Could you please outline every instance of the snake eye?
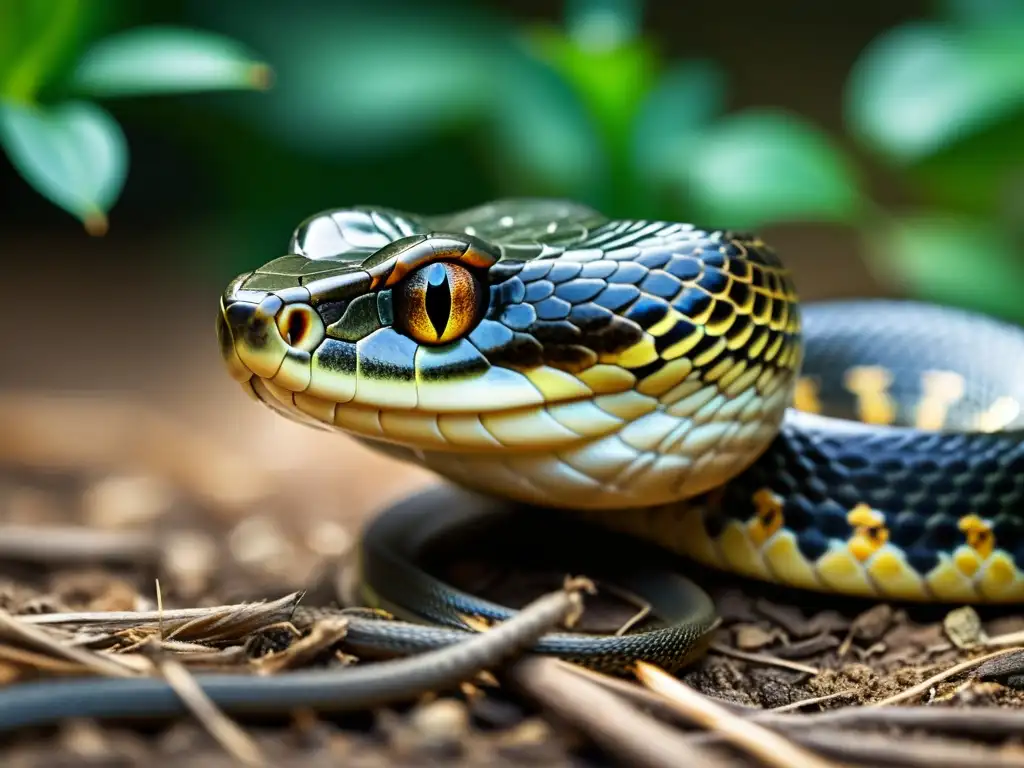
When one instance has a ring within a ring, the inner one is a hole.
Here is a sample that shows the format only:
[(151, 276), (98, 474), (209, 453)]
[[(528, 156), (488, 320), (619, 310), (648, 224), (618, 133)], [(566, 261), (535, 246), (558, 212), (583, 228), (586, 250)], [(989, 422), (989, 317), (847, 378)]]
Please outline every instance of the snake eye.
[(311, 352), (320, 344), (325, 334), (324, 324), (320, 316), (311, 306), (304, 304), (290, 304), (283, 307), (276, 317), (277, 325), (282, 337), (287, 344), (293, 348)]
[(396, 324), (416, 341), (425, 344), (444, 344), (456, 340), (474, 327), (483, 313), (485, 291), (480, 281), (465, 267), (450, 262), (434, 262), (410, 274), (393, 292)]

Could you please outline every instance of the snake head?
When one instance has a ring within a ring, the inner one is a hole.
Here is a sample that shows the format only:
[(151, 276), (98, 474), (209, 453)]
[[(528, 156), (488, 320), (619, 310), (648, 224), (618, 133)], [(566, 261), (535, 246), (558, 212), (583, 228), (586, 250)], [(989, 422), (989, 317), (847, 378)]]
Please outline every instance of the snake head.
[(461, 484), (531, 502), (563, 506), (636, 506), (669, 501), (703, 492), (748, 465), (769, 444), (788, 402), (799, 361), (799, 320), (789, 279), (771, 252), (757, 241), (665, 222), (609, 222), (589, 209), (555, 201), (507, 201), (447, 217), (423, 218), (384, 209), (356, 208), (325, 212), (307, 220), (294, 233), (288, 254), (234, 280), (221, 297), (218, 332), (227, 369), (256, 398), (292, 419), (345, 432), (389, 454), (420, 463)]

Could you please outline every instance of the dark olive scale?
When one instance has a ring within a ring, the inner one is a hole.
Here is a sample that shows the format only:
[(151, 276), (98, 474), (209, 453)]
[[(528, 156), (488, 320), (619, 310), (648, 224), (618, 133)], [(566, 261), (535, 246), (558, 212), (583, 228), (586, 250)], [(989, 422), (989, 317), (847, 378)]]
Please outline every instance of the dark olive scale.
[(337, 322), (344, 313), (347, 308), (349, 302), (345, 301), (330, 301), (321, 303), (316, 308), (325, 326), (331, 325)]
[(337, 321), (326, 328), (326, 332), (329, 337), (344, 341), (356, 342), (382, 327), (380, 320), (377, 295), (371, 293), (360, 296), (351, 301), (342, 315)]

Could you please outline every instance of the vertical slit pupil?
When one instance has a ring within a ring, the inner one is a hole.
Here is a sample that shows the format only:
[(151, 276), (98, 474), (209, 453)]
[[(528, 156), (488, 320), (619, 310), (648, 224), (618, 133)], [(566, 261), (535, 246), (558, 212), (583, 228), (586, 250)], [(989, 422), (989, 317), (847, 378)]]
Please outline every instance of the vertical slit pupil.
[(425, 308), (427, 316), (433, 326), (437, 337), (441, 337), (447, 327), (452, 305), (451, 290), (447, 267), (441, 263), (435, 263), (428, 268), (426, 272)]
[(307, 320), (305, 316), (302, 312), (292, 311), (288, 319), (288, 343), (293, 344), (299, 344), (307, 331)]

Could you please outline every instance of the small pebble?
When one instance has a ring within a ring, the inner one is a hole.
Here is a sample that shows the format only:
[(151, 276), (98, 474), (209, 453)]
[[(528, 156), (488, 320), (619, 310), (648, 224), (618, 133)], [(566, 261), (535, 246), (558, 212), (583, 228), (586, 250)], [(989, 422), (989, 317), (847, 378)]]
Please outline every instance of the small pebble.
[(466, 706), (460, 701), (453, 699), (439, 699), (416, 708), (409, 717), (409, 725), (413, 736), (423, 749), (447, 751), (458, 747), (469, 731), (470, 719)]
[(943, 627), (948, 638), (957, 648), (964, 649), (974, 646), (985, 639), (984, 631), (980, 617), (975, 609), (969, 605), (948, 612), (943, 621)]
[(889, 604), (881, 603), (861, 613), (853, 622), (850, 629), (852, 636), (859, 640), (874, 641), (879, 640), (893, 622), (895, 612)]
[(735, 644), (738, 649), (745, 651), (756, 651), (764, 648), (774, 643), (775, 639), (775, 634), (755, 624), (742, 624), (734, 627), (735, 640)]

